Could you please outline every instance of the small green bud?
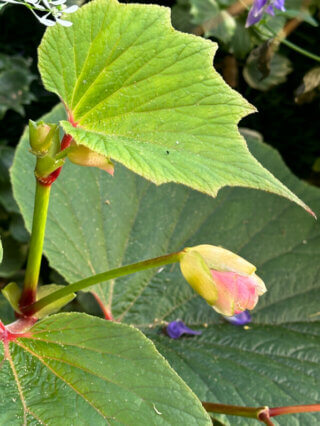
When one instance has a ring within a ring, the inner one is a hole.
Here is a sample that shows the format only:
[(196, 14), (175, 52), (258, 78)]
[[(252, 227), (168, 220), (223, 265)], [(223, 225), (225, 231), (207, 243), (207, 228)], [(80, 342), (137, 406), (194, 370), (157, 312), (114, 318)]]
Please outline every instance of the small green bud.
[(49, 153), (52, 155), (59, 151), (60, 147), (59, 133), (59, 129), (57, 124), (50, 124), (42, 122), (37, 123), (29, 119), (29, 141), (31, 148), (31, 150), (36, 156), (41, 157)]
[(55, 159), (56, 154), (60, 152), (61, 146), (60, 142), (59, 127), (57, 124), (49, 124), (42, 121), (38, 123), (36, 123), (31, 120), (29, 122), (29, 133), (31, 150), (37, 157), (37, 161), (35, 170), (35, 174), (38, 180), (40, 180), (47, 177), (61, 167), (64, 163), (64, 159)]

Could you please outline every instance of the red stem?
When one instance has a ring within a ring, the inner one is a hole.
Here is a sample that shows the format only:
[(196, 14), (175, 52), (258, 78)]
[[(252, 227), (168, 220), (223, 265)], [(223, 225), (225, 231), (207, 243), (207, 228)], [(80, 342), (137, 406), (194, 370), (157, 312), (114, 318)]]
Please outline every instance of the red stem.
[(274, 423), (270, 420), (270, 416), (268, 412), (262, 412), (259, 416), (259, 420), (264, 423), (266, 424), (264, 425), (270, 426), (274, 426)]
[(92, 291), (92, 294), (96, 300), (103, 314), (105, 319), (113, 321), (114, 319), (111, 313), (106, 307), (100, 298), (96, 293)]
[[(37, 292), (36, 288), (29, 288), (31, 289), (26, 289), (21, 296), (20, 300), (19, 301), (19, 308), (22, 309), (24, 308), (22, 307), (28, 306), (35, 302), (36, 300), (36, 296)], [(17, 313), (15, 313), (16, 317), (20, 319), (21, 315)]]
[(266, 406), (258, 407), (248, 407), (219, 404), (208, 402), (202, 402), (203, 407), (208, 411), (214, 413), (220, 413), (222, 414), (240, 416), (250, 418), (254, 418), (259, 420), (264, 423), (268, 426), (273, 426), (274, 424), (270, 418), (280, 415), (299, 413), (310, 412), (316, 412), (320, 411), (320, 404), (304, 405), (290, 406), (270, 408)]
[(320, 404), (312, 404), (310, 405), (299, 405), (295, 406), (279, 407), (271, 408), (269, 409), (269, 413), (270, 417), (274, 417), (280, 415), (297, 413), (310, 412), (315, 412), (320, 411)]

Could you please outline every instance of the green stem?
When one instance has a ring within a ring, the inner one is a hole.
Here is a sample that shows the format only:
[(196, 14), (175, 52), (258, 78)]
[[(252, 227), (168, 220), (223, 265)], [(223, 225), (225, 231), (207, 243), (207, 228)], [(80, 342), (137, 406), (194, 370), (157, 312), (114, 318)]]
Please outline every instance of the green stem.
[[(320, 62), (320, 56), (319, 56), (308, 51), (293, 43), (289, 41), (285, 38), (280, 38), (279, 41), (281, 43), (301, 54), (314, 60), (318, 62)], [(277, 35), (270, 26), (266, 23), (264, 23), (265, 28), (270, 32), (273, 37), (276, 37)], [(262, 31), (261, 27), (258, 26), (254, 29), (261, 35), (265, 37), (268, 35)]]
[(294, 50), (318, 62), (320, 62), (320, 56), (319, 56), (308, 51), (302, 48), (291, 42), (286, 39), (282, 39), (281, 42), (282, 43), (287, 46), (293, 50)]
[(120, 267), (89, 277), (64, 287), (37, 301), (23, 310), (24, 314), (28, 315), (32, 315), (54, 302), (66, 296), (99, 283), (137, 272), (161, 266), (178, 262), (180, 259), (180, 252), (173, 253), (159, 257)]
[(43, 186), (37, 179), (36, 184), (35, 200), (32, 230), (27, 265), (23, 289), (20, 301), (20, 308), (29, 305), (35, 301), (40, 270), (43, 246), (45, 230), (50, 194), (51, 186)]
[(66, 148), (59, 152), (55, 155), (55, 160), (58, 160), (66, 158), (69, 153), (69, 152), (74, 148), (69, 146), (69, 147)]
[(217, 404), (209, 402), (202, 402), (203, 407), (209, 412), (222, 414), (239, 416), (259, 420), (262, 413), (268, 413), (269, 408), (265, 406), (259, 407), (249, 407), (237, 406), (222, 404)]

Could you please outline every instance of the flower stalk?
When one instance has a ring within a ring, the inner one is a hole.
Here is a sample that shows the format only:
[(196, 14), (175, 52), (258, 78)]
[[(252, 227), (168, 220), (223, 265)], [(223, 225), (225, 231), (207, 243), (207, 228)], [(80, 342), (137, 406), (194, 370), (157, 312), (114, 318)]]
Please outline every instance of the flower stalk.
[(84, 289), (99, 283), (141, 271), (163, 266), (169, 264), (175, 263), (180, 261), (180, 256), (181, 252), (177, 252), (155, 258), (116, 268), (102, 273), (97, 274), (74, 283), (64, 287), (61, 289), (52, 293), (47, 296), (28, 306), (23, 309), (23, 313), (27, 316), (31, 316), (41, 310), (45, 307), (68, 295)]
[(201, 402), (206, 411), (219, 414), (233, 415), (238, 416), (259, 420), (262, 413), (268, 412), (269, 408), (267, 406), (255, 407), (249, 407), (237, 406), (222, 404), (217, 404), (209, 402)]

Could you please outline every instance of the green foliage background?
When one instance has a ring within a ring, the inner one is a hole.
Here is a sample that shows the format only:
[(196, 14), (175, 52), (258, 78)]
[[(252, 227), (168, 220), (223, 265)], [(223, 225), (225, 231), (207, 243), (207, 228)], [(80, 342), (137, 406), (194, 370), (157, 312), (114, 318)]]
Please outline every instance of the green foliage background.
[[(225, 244), (257, 263), (270, 286), (270, 291), (260, 302), (249, 330), (237, 329), (219, 319), (200, 299), (194, 298), (191, 291), (180, 278), (177, 270), (166, 270), (155, 276), (146, 273), (141, 281), (143, 285), (142, 297), (133, 302), (120, 284), (116, 290), (113, 307), (116, 314), (130, 324), (135, 324), (153, 340), (159, 350), (197, 395), (201, 398), (216, 401), (252, 405), (263, 403), (272, 405), (316, 402), (319, 397), (319, 374), (318, 370), (319, 326), (317, 308), (318, 281), (319, 227), (303, 212), (281, 200), (267, 202), (264, 194), (243, 190), (236, 192), (225, 190), (214, 202), (216, 206), (211, 226), (201, 233), (202, 223), (193, 224), (198, 233), (194, 243), (209, 235), (213, 243)], [(13, 279), (19, 283), (23, 275), (28, 235), (11, 192), (8, 169), (11, 165), (14, 150), (28, 118), (37, 119), (57, 103), (57, 98), (43, 89), (36, 66), (36, 49), (40, 42), (44, 29), (24, 7), (8, 7), (0, 12), (0, 52), (8, 56), (20, 56), (25, 63), (30, 104), (23, 105), (25, 117), (22, 110), (8, 110), (0, 122), (0, 230), (5, 259), (0, 268), (0, 288)], [(263, 92), (250, 87), (242, 75), (248, 52), (239, 51), (237, 56), (238, 78), (236, 89), (258, 108), (259, 113), (242, 120), (241, 125), (262, 132), (265, 140), (277, 148), (293, 172), (317, 186), (320, 176), (312, 171), (312, 165), (320, 154), (318, 137), (320, 129), (318, 97), (310, 104), (298, 105), (294, 103), (294, 91), (300, 84), (304, 74), (314, 66), (314, 62), (282, 46), (279, 53), (291, 61), (292, 71), (283, 83)], [(319, 212), (319, 191), (296, 181), (283, 167), (279, 158), (267, 148), (259, 149), (261, 143), (252, 138), (250, 146), (262, 163), (271, 168), (278, 163), (279, 178), (288, 179), (288, 185)], [(61, 259), (47, 241), (46, 251), (52, 266), (44, 261), (41, 273), (41, 281), (63, 283), (64, 279), (51, 267), (55, 268), (68, 280), (77, 279), (92, 272), (81, 264), (81, 253), (77, 253), (80, 271), (75, 271), (75, 265)], [(173, 342), (162, 334), (162, 321), (169, 321), (182, 316), (189, 324), (203, 330), (204, 336)], [(316, 53), (320, 30), (304, 22), (291, 36), (290, 40)], [(157, 196), (135, 176), (130, 183), (141, 196), (144, 190), (149, 194), (140, 207), (142, 216), (156, 202), (161, 204), (161, 197), (166, 197), (165, 188), (160, 189)], [(179, 218), (179, 210), (175, 211), (176, 201), (184, 202), (188, 190), (172, 188), (170, 195), (171, 204), (156, 212), (163, 221), (168, 210)], [(68, 309), (102, 315), (89, 294), (78, 297)], [(282, 425), (317, 425), (320, 417), (311, 414), (279, 420)], [(224, 75), (226, 60), (230, 55), (226, 40), (221, 43), (215, 59), (215, 67)], [(152, 240), (148, 252), (150, 256), (160, 254), (170, 246), (170, 238), (160, 228), (157, 237), (161, 242), (160, 253), (152, 253)], [(6, 322), (12, 321), (13, 316), (2, 296), (0, 302), (1, 317)], [(131, 245), (124, 259), (133, 260), (131, 256), (145, 253), (144, 247)], [(110, 287), (102, 285), (97, 291), (107, 303)], [(202, 214), (209, 208), (203, 196), (196, 196)], [(175, 286), (172, 298), (167, 295), (158, 283)], [(257, 203), (261, 209), (251, 219), (256, 225), (250, 228), (247, 221)], [(187, 240), (181, 229), (176, 229), (177, 244)], [(241, 419), (222, 419), (227, 424), (249, 424)], [(138, 291), (136, 280), (131, 278), (122, 283)], [(25, 206), (25, 215), (30, 228), (31, 206)], [(137, 223), (134, 232), (142, 232), (145, 224), (144, 220)], [(82, 171), (91, 179), (102, 172)], [(88, 247), (88, 252), (93, 259), (95, 247)], [(206, 34), (215, 41), (219, 33)], [(124, 179), (127, 172), (120, 167), (119, 172)], [(189, 217), (193, 206), (186, 203)], [(85, 244), (71, 239), (70, 245)], [(117, 203), (116, 197), (111, 192), (112, 203)], [(15, 354), (19, 360), (21, 354), (18, 348)], [(30, 360), (35, 369), (39, 368), (34, 361)], [(246, 240), (245, 246), (240, 244), (240, 240)], [(64, 231), (59, 237), (63, 243)], [(240, 205), (244, 210), (239, 217)], [(222, 228), (227, 219), (227, 229)], [(173, 0), (170, 6), (178, 6)], [(107, 181), (105, 189), (110, 192)], [(230, 400), (223, 399), (227, 394)], [(154, 302), (149, 304), (150, 296)]]

